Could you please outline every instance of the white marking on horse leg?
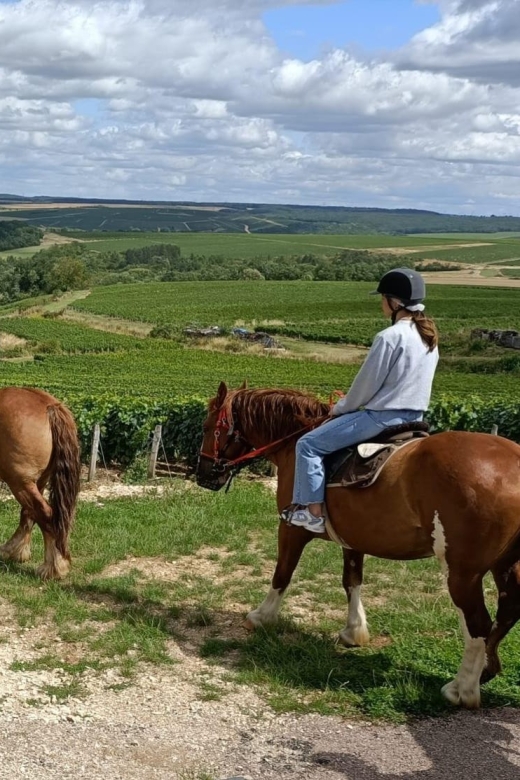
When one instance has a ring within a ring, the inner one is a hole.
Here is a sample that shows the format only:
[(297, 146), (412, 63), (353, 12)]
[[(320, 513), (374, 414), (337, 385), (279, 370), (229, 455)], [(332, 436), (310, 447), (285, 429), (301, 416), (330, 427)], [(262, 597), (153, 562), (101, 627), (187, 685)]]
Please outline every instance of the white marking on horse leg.
[(465, 707), (474, 709), (480, 707), (480, 680), (482, 672), (486, 664), (486, 640), (482, 637), (473, 638), (470, 634), (462, 611), (458, 609), (465, 642), (465, 649), (461, 665), (455, 679), (442, 688), (442, 693), (446, 699), (455, 705), (461, 705)]
[(48, 534), (44, 532), (44, 563), (37, 568), (37, 573), (43, 580), (52, 579), (61, 579), (69, 573), (71, 565), (69, 561), (58, 551), (54, 539)]
[(263, 602), (258, 608), (247, 615), (247, 619), (254, 627), (258, 627), (264, 625), (276, 622), (282, 601), (283, 594), (281, 589), (275, 589), (271, 587), (268, 594)]
[(448, 567), (446, 557), (447, 545), (445, 531), (440, 519), (438, 511), (435, 511), (434, 515), (432, 536), (433, 540), (433, 551), (440, 563), (443, 573), (447, 578), (448, 572)]
[(28, 562), (31, 557), (31, 533), (23, 529), (18, 529), (9, 540), (0, 546), (0, 557), (20, 563)]
[(370, 640), (366, 619), (365, 611), (361, 599), (361, 586), (357, 586), (349, 589), (349, 601), (347, 623), (346, 627), (340, 632), (339, 637), (341, 643), (348, 647), (362, 646), (368, 644)]

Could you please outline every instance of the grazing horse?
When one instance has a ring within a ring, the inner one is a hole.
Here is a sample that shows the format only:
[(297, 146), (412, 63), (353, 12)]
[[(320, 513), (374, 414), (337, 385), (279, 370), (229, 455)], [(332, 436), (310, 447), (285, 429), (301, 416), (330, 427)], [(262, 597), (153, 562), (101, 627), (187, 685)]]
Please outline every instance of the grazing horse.
[[(395, 560), (409, 560), (437, 556), (445, 575), (450, 596), (460, 615), (465, 643), (464, 657), (455, 679), (443, 687), (442, 693), (450, 703), (476, 709), (480, 704), (480, 685), (501, 672), (497, 646), (520, 618), (520, 446), (504, 438), (480, 433), (447, 432), (420, 439), (397, 451), (386, 465), (374, 485), (365, 489), (329, 488), (325, 496), (332, 535), (344, 545), (343, 581), (349, 604), (347, 626), (340, 632), (340, 641), (347, 646), (360, 646), (370, 641), (360, 595), (364, 554)], [(310, 425), (328, 414), (328, 407), (310, 395), (290, 390), (268, 389), (229, 391), (223, 382), (210, 402), (196, 478), (201, 486), (217, 490), (227, 483), (235, 468), (262, 454), (278, 468), (277, 502), (279, 511), (292, 502), (296, 440)], [(317, 534), (281, 522), (279, 527), (278, 557), (270, 591), (262, 604), (247, 616), (251, 627), (273, 623), (305, 545)], [(493, 623), (485, 606), (482, 581), (490, 570), (498, 588), (498, 610)], [(320, 538), (331, 539), (327, 532)]]
[[(74, 518), (80, 480), (80, 450), (75, 422), (69, 410), (48, 393), (32, 388), (8, 387), (0, 390), (0, 479), (6, 483), (22, 507), (19, 525), (12, 537), (0, 547), (0, 557), (22, 563), (28, 561), (31, 554), (30, 545), (32, 529), (35, 521), (41, 529), (44, 540), (44, 562), (37, 570), (42, 579), (58, 579), (68, 574), (71, 560), (68, 543), (69, 532)], [(50, 491), (49, 504), (42, 494), (48, 484)]]

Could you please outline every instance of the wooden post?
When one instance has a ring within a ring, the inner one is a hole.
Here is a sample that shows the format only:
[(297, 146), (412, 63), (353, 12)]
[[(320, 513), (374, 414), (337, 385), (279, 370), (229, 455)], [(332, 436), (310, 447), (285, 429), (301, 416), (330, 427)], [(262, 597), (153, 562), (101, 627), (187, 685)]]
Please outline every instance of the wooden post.
[(491, 432), (492, 435), (498, 435), (498, 427), (495, 423), (492, 427)]
[(155, 476), (156, 465), (158, 456), (158, 453), (162, 435), (162, 425), (157, 425), (154, 431), (152, 444), (148, 468), (148, 473), (147, 475), (149, 479), (153, 479)]
[(89, 482), (94, 480), (96, 472), (96, 468), (98, 456), (98, 452), (100, 440), (100, 424), (95, 424), (93, 431), (93, 436), (92, 441), (90, 461), (89, 467), (88, 480)]

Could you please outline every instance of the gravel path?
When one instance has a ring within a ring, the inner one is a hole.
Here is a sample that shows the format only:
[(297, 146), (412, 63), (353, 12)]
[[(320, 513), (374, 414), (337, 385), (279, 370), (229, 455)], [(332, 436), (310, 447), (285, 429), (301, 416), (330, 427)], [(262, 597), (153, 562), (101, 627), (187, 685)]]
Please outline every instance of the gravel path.
[[(445, 719), (429, 720), (402, 727), (385, 727), (346, 722), (337, 717), (276, 715), (250, 689), (226, 683), (225, 671), (175, 647), (172, 651), (180, 663), (162, 669), (144, 667), (136, 683), (117, 691), (121, 680), (114, 669), (100, 675), (86, 672), (82, 681), (89, 692), (85, 699), (69, 699), (65, 705), (41, 696), (41, 683), (59, 684), (61, 671), (12, 672), (5, 661), (16, 656), (29, 637), (24, 633), (0, 649), (0, 727), (2, 735), (0, 778), (51, 780), (177, 780), (219, 779), (239, 775), (249, 780), (269, 780), (310, 778), (318, 780), (361, 780), (404, 777), (414, 780), (465, 780), (469, 777), (499, 780), (516, 780), (520, 775), (520, 717), (518, 711), (505, 709), (479, 713), (462, 712)], [(198, 680), (209, 673), (228, 691), (219, 701), (201, 701)]]

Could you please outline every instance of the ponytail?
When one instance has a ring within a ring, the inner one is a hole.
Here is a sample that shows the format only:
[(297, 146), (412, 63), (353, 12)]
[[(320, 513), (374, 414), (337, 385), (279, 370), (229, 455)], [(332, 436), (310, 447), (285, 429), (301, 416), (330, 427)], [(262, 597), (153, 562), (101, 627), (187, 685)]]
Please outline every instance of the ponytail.
[(407, 307), (405, 302), (386, 294), (386, 298), (392, 311), (391, 320), (393, 326), (399, 320), (399, 314), (404, 311), (408, 314), (414, 323), (421, 338), (424, 344), (428, 347), (428, 351), (431, 352), (438, 346), (439, 337), (437, 328), (433, 319), (425, 314), (423, 305), (414, 307), (416, 310)]
[(428, 351), (431, 352), (438, 346), (439, 337), (437, 328), (433, 319), (420, 311), (413, 312), (409, 312), (413, 321), (424, 344), (428, 347)]

